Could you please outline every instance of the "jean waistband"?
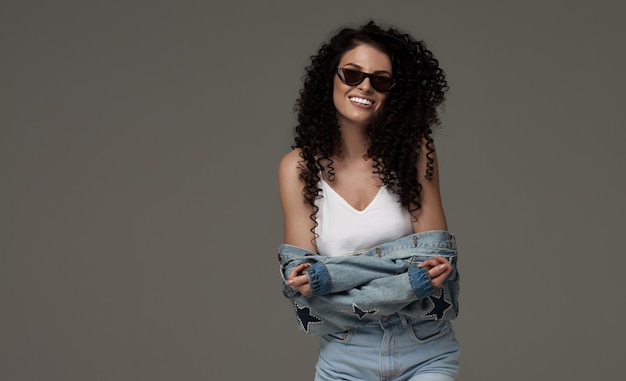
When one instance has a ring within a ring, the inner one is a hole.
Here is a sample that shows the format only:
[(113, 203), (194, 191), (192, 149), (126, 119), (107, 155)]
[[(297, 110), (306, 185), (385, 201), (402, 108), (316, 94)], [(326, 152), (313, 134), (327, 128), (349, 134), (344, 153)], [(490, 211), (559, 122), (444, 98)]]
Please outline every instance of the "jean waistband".
[(392, 313), (394, 314), (381, 316), (378, 320), (373, 320), (361, 326), (362, 328), (379, 330), (377, 329), (386, 329), (393, 326), (401, 324), (404, 329), (408, 326), (407, 322), (411, 319), (404, 315), (397, 313)]

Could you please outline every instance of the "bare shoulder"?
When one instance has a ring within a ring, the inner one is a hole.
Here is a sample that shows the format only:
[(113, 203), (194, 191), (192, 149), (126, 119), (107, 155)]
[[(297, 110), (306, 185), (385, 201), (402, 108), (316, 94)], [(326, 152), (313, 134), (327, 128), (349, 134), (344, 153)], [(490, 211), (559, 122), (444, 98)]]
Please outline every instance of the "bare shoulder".
[(284, 204), (295, 204), (303, 201), (302, 192), (304, 185), (304, 181), (300, 178), (301, 162), (302, 160), (299, 149), (294, 149), (282, 157), (279, 163), (278, 170), (278, 182), (280, 197), (283, 202), (283, 206), (288, 207)]
[(279, 181), (285, 180), (289, 178), (298, 178), (300, 163), (302, 159), (300, 155), (300, 149), (294, 149), (286, 154), (282, 157), (279, 163), (278, 170)]

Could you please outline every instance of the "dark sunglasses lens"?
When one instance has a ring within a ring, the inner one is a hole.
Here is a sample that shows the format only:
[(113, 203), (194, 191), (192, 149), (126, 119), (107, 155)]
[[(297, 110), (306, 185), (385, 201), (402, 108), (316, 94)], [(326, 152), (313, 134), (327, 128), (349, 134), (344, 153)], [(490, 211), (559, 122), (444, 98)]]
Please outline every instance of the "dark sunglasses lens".
[(364, 76), (362, 72), (354, 70), (346, 69), (341, 69), (343, 73), (345, 80), (346, 84), (351, 85), (355, 85), (360, 83), (364, 78)]
[(383, 76), (375, 76), (371, 78), (372, 86), (373, 86), (375, 90), (384, 92), (390, 90), (393, 86), (395, 81), (391, 78)]

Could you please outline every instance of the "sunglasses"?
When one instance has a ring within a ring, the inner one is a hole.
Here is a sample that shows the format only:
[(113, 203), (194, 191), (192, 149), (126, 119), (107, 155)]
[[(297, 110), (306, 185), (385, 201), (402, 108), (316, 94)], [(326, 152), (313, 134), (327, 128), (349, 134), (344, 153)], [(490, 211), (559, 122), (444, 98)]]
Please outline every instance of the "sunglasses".
[(386, 76), (366, 73), (355, 69), (350, 69), (337, 67), (337, 74), (343, 83), (350, 86), (355, 86), (363, 82), (365, 78), (369, 78), (372, 87), (379, 92), (386, 92), (390, 90), (394, 87), (395, 83), (394, 79)]

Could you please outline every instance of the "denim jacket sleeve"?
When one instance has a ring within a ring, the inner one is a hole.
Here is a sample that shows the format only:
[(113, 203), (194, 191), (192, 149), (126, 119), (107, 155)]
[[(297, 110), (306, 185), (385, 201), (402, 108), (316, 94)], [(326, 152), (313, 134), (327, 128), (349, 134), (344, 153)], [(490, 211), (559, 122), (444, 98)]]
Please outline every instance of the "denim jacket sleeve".
[[(301, 331), (316, 335), (346, 330), (385, 315), (399, 312), (415, 318), (430, 320), (454, 319), (458, 312), (458, 272), (456, 268), (456, 247), (454, 242), (450, 243), (450, 233), (441, 231), (409, 236), (380, 246), (364, 252), (360, 256), (342, 257), (325, 257), (304, 251), (298, 248), (281, 245), (279, 256), (283, 280), (292, 268), (305, 261), (313, 264), (307, 271), (313, 292), (311, 296), (305, 297), (289, 288), (284, 288), (284, 294), (292, 300)], [(453, 270), (440, 290), (433, 289), (425, 269), (417, 267), (418, 263), (434, 255), (446, 256), (453, 266)]]
[[(312, 263), (305, 273), (308, 277), (311, 290), (310, 296), (322, 296), (352, 289), (375, 279), (407, 272), (410, 268), (409, 263), (403, 258), (381, 258), (374, 255), (370, 255), (366, 252), (357, 256), (349, 256), (331, 257), (321, 256), (290, 245), (281, 245), (279, 249), (279, 260), (281, 264), (281, 274), (284, 281), (294, 267), (305, 262)], [(433, 291), (427, 276), (422, 269), (413, 268), (410, 280), (415, 292), (419, 296), (426, 296)], [(294, 296), (295, 292), (287, 287), (284, 292), (287, 297)]]

